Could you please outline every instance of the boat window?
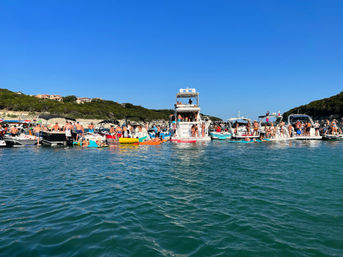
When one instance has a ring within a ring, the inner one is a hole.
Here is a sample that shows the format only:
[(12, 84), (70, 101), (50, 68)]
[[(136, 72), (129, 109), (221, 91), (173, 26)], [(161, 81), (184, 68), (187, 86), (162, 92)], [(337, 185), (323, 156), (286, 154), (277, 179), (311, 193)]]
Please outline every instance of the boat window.
[(196, 114), (198, 113), (192, 112), (182, 112), (177, 115), (177, 120), (180, 122), (193, 122), (198, 121), (196, 120), (198, 115)]

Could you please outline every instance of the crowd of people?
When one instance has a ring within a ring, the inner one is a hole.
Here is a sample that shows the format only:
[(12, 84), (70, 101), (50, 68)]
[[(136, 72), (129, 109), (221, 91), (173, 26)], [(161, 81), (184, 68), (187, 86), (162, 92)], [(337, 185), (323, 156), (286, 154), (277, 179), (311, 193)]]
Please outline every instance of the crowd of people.
[(330, 121), (329, 120), (321, 121), (322, 122), (317, 121), (312, 124), (309, 120), (305, 121), (297, 120), (295, 123), (286, 125), (284, 121), (278, 122), (264, 122), (260, 124), (255, 120), (254, 122), (247, 121), (243, 123), (238, 121), (234, 122), (231, 126), (227, 123), (216, 124), (212, 129), (213, 131), (220, 132), (230, 132), (235, 135), (243, 131), (244, 135), (253, 136), (258, 136), (262, 133), (265, 138), (272, 138), (278, 135), (287, 137), (306, 136), (311, 136), (311, 128), (315, 129), (314, 130), (315, 136), (334, 135), (343, 135), (343, 117), (339, 123), (338, 120), (334, 119)]

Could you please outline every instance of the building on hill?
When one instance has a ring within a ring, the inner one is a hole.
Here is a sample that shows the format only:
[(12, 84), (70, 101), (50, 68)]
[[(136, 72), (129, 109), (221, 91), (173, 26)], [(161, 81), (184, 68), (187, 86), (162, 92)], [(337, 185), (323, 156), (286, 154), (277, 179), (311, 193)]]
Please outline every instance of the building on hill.
[(53, 100), (60, 101), (60, 102), (64, 100), (63, 99), (61, 95), (51, 95), (50, 94), (49, 99)]
[(101, 98), (92, 98), (91, 101), (94, 102), (99, 101), (103, 101), (103, 99)]
[(39, 94), (35, 96), (36, 98), (43, 99), (50, 99), (50, 96), (46, 94)]
[(93, 100), (91, 98), (83, 97), (79, 97), (81, 98), (77, 98), (76, 103), (78, 104), (89, 103)]
[(48, 99), (57, 101), (61, 101), (59, 102), (63, 101), (63, 100), (62, 96), (58, 95), (53, 95), (43, 94), (39, 94), (35, 96), (36, 98), (43, 99)]

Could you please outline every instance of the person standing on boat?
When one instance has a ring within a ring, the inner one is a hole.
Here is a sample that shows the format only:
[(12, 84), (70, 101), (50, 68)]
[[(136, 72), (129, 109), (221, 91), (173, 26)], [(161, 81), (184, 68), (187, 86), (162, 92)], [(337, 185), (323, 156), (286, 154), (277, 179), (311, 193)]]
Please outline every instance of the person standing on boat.
[(294, 129), (292, 125), (290, 123), (288, 126), (288, 131), (289, 137), (293, 137)]
[(41, 128), (40, 124), (38, 124), (34, 127), (33, 131), (35, 136), (37, 140), (37, 145), (40, 145), (40, 136)]
[(205, 131), (206, 129), (204, 121), (201, 126), (201, 133), (202, 137), (205, 137)]
[(297, 135), (301, 135), (301, 123), (298, 119), (295, 125), (295, 128)]
[(314, 125), (315, 131), (315, 136), (319, 136), (319, 134), (320, 124), (318, 120), (317, 120)]
[(78, 121), (75, 126), (76, 127), (76, 131), (77, 135), (76, 140), (78, 140), (78, 138), (83, 136), (83, 127)]
[(72, 131), (73, 127), (71, 123), (67, 122), (64, 128), (64, 130), (66, 137), (67, 141), (71, 140), (72, 136)]
[(92, 121), (88, 126), (89, 131), (87, 132), (91, 133), (94, 133), (94, 125)]
[(53, 127), (53, 131), (57, 132), (58, 130), (59, 132), (60, 128), (57, 122), (56, 122), (54, 126)]
[(251, 124), (249, 119), (248, 122), (246, 126), (247, 134), (248, 135), (250, 135), (251, 131)]
[(5, 134), (5, 130), (0, 123), (0, 136), (3, 136)]
[(126, 126), (123, 126), (122, 133), (122, 137), (125, 138), (130, 138), (130, 133)]
[(255, 120), (254, 119), (253, 126), (253, 136), (258, 136), (258, 129), (259, 125), (257, 121)]
[(13, 136), (17, 136), (17, 135), (19, 131), (17, 127), (16, 126), (15, 124), (10, 130), (10, 134)]

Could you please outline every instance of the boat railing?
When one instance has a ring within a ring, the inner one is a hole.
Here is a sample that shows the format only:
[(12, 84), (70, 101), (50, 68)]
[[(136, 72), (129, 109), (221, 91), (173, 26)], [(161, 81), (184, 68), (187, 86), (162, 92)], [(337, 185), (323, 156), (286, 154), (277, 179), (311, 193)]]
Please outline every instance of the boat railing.
[(196, 104), (190, 104), (176, 103), (176, 106), (179, 107), (198, 107), (198, 105)]

